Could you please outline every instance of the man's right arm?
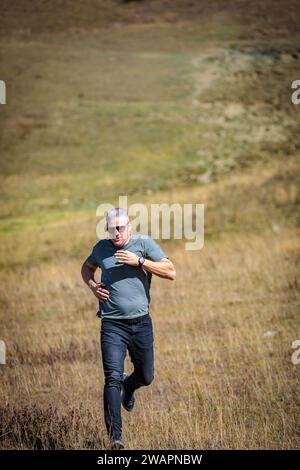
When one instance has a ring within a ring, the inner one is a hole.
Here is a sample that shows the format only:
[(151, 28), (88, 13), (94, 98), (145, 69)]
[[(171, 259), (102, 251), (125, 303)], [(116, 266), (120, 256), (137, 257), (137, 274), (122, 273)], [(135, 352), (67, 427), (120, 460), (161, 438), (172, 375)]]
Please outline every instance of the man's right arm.
[(82, 266), (81, 271), (81, 273), (83, 280), (88, 286), (99, 300), (107, 300), (109, 296), (109, 291), (108, 291), (102, 287), (95, 281), (94, 274), (98, 266), (92, 264), (87, 261), (85, 261)]
[(92, 264), (87, 261), (85, 261), (82, 266), (81, 270), (81, 274), (84, 282), (91, 288), (96, 286), (97, 284), (94, 278), (94, 274), (98, 267), (98, 266)]

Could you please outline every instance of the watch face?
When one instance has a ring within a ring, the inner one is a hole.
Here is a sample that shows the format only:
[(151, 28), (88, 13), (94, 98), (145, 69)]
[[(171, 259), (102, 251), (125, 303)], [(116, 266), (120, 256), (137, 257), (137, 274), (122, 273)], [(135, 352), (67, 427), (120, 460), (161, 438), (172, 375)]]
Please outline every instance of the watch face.
[(140, 267), (145, 261), (145, 258), (144, 257), (140, 257), (139, 260)]

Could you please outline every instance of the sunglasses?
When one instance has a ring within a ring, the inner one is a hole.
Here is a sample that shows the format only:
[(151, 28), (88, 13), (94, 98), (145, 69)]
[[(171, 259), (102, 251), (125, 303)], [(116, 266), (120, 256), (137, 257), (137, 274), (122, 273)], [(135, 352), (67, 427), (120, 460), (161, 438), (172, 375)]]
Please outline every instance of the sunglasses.
[(107, 227), (107, 229), (109, 233), (110, 234), (114, 234), (117, 230), (119, 233), (123, 233), (126, 230), (127, 224), (126, 225), (110, 227)]

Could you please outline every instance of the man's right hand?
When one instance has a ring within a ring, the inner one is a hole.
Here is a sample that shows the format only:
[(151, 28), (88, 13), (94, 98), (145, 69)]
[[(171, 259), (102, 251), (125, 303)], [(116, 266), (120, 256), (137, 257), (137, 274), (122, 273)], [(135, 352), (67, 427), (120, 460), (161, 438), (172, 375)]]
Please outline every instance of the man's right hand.
[(96, 297), (97, 298), (100, 300), (105, 301), (109, 298), (109, 292), (106, 288), (105, 284), (101, 283), (91, 282), (89, 286), (92, 291)]

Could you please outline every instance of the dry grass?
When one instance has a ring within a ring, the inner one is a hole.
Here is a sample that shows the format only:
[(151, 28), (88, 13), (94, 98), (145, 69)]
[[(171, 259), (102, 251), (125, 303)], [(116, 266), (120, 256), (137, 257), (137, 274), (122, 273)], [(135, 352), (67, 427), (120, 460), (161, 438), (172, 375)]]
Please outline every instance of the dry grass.
[[(152, 0), (120, 6), (119, 0), (97, 0), (71, 6), (62, 0), (56, 8), (46, 2), (4, 2), (0, 37), (4, 79), (8, 85), (8, 105), (1, 107), (0, 308), (0, 337), (7, 345), (7, 364), (0, 367), (0, 449), (105, 449), (107, 442), (102, 413), (103, 374), (101, 364), (97, 303), (81, 280), (80, 267), (95, 240), (95, 209), (101, 201), (116, 203), (119, 194), (128, 194), (130, 203), (205, 203), (205, 249), (187, 253), (181, 240), (162, 244), (177, 268), (176, 283), (153, 278), (151, 310), (155, 329), (155, 380), (151, 386), (137, 391), (137, 406), (132, 414), (123, 413), (124, 437), (128, 449), (294, 449), (300, 447), (299, 365), (291, 364), (291, 342), (300, 337), (299, 308), (299, 148), (299, 109), (290, 103), (291, 81), (299, 77), (299, 2), (263, 2)], [(272, 337), (263, 336), (269, 330), (276, 332)], [(126, 370), (132, 369), (127, 357)]]
[[(184, 251), (181, 246), (169, 246), (168, 250), (179, 272), (175, 283), (154, 279), (152, 297), (152, 313), (155, 330), (155, 380), (151, 387), (142, 389), (137, 394), (137, 408), (132, 415), (123, 414), (124, 435), (128, 448), (185, 448), (297, 448), (299, 444), (299, 369), (291, 363), (291, 344), (299, 332), (299, 230), (291, 227), (257, 233), (225, 233), (220, 239), (208, 241), (202, 251), (194, 253)], [(8, 364), (1, 368), (2, 383), (1, 394), (1, 448), (105, 448), (106, 442), (102, 414), (102, 391), (103, 381), (98, 339), (98, 320), (95, 316), (96, 302), (81, 281), (78, 261), (58, 262), (51, 264), (33, 266), (21, 273), (14, 270), (2, 273), (1, 297), (10, 318), (3, 318), (2, 335), (7, 341)], [(212, 199), (221, 191), (225, 199), (233, 190), (235, 177), (195, 190), (194, 196)], [(262, 188), (268, 175), (266, 171), (259, 177), (250, 174), (240, 182), (244, 192), (255, 183)], [(268, 330), (277, 331), (274, 337), (264, 338), (263, 333)], [(263, 205), (257, 207), (258, 218)], [(127, 370), (131, 367), (127, 357)]]

